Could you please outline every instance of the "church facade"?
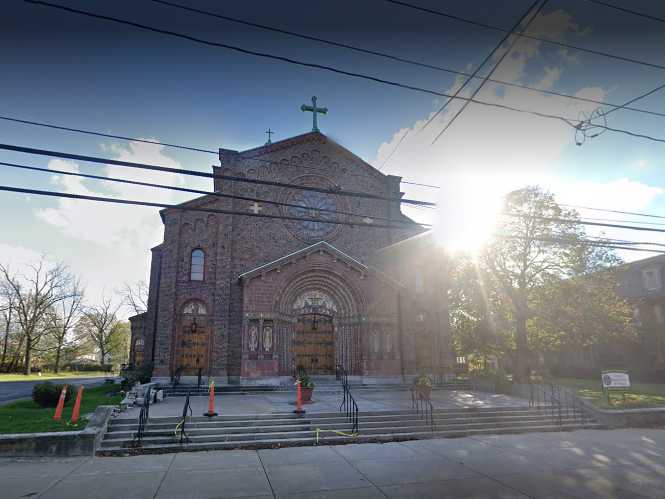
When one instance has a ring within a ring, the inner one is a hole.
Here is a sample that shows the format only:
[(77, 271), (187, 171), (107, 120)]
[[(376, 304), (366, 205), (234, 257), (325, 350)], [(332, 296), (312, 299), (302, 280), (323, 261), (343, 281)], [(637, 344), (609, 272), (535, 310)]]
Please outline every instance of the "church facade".
[[(132, 327), (131, 361), (134, 365), (153, 364), (153, 380), (165, 382), (177, 377), (183, 382), (214, 378), (218, 384), (288, 384), (299, 368), (314, 376), (334, 376), (340, 365), (351, 375), (367, 382), (405, 381), (418, 374), (447, 375), (453, 370), (446, 292), (446, 261), (428, 234), (401, 212), (400, 178), (383, 174), (317, 130), (243, 152), (225, 149), (219, 151), (220, 166), (213, 166), (215, 192), (184, 203), (180, 208), (160, 211), (164, 226), (164, 241), (152, 250), (148, 311), (130, 319)], [(349, 196), (349, 192), (371, 193), (372, 197)]]

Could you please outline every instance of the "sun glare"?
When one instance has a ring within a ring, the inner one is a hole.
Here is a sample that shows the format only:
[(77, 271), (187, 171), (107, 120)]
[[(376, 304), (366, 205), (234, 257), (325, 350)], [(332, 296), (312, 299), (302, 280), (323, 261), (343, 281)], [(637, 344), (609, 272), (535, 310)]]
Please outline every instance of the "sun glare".
[(467, 180), (456, 189), (451, 199), (444, 200), (440, 204), (438, 213), (434, 223), (434, 232), (439, 242), (451, 252), (475, 255), (487, 241), (493, 232), (502, 203), (504, 192), (500, 187), (487, 181), (473, 181)]

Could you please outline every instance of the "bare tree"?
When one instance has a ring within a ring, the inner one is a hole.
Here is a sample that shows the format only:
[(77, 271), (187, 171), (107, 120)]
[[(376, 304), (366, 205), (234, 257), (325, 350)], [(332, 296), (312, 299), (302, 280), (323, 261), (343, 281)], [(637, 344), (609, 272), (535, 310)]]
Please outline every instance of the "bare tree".
[(35, 345), (45, 332), (43, 326), (46, 313), (56, 304), (67, 297), (72, 277), (67, 267), (60, 263), (49, 268), (43, 257), (38, 263), (28, 265), (29, 273), (20, 275), (11, 273), (8, 267), (0, 265), (0, 275), (3, 279), (5, 287), (13, 296), (15, 303), (15, 312), (22, 331), (25, 348), (24, 363), (24, 374), (29, 375), (31, 371), (32, 352)]
[(0, 363), (0, 369), (4, 369), (7, 357), (10, 336), (12, 328), (13, 315), (14, 311), (15, 303), (14, 295), (6, 285), (3, 277), (3, 281), (0, 285), (0, 309), (1, 317), (4, 324), (4, 334), (2, 352)]
[(62, 349), (65, 345), (67, 340), (82, 312), (83, 290), (79, 280), (72, 280), (69, 284), (69, 288), (66, 293), (67, 296), (52, 308), (47, 314), (47, 327), (50, 334), (55, 343), (55, 352), (54, 373), (59, 372)]
[(118, 312), (123, 304), (113, 305), (111, 299), (103, 298), (100, 305), (88, 307), (84, 310), (83, 315), (78, 324), (78, 328), (81, 335), (94, 343), (100, 354), (100, 362), (104, 363), (115, 335), (117, 335), (119, 331), (120, 320), (118, 318)]
[(148, 307), (148, 294), (149, 288), (145, 281), (138, 281), (133, 286), (128, 283), (124, 283), (124, 287), (120, 292), (123, 300), (123, 304), (131, 309), (135, 315), (138, 315), (145, 312)]

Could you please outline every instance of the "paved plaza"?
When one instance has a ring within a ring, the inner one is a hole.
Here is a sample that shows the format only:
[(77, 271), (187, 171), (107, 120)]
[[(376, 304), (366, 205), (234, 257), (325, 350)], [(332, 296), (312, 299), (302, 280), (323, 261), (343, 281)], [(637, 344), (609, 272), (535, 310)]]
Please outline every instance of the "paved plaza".
[(564, 433), (540, 433), (412, 441), (399, 443), (289, 448), (252, 451), (221, 451), (112, 458), (0, 459), (0, 481), (3, 499), (32, 497), (65, 499), (86, 497), (132, 499), (137, 498), (178, 499), (261, 498), (363, 499), (386, 498), (543, 498), (665, 498), (665, 430), (586, 430)]
[[(289, 392), (273, 392), (250, 394), (216, 394), (215, 404), (217, 413), (221, 415), (238, 415), (288, 413), (294, 410), (295, 391)], [(465, 391), (433, 390), (431, 396), (434, 407), (438, 409), (444, 409), (475, 407), (485, 407), (528, 406), (528, 400), (505, 395)], [(409, 390), (386, 390), (359, 389), (351, 390), (361, 412), (384, 411), (411, 410), (411, 395)], [(341, 389), (315, 390), (312, 403), (304, 406), (306, 412), (335, 412), (339, 410), (342, 393)], [(161, 402), (150, 406), (150, 416), (154, 418), (181, 415), (184, 403), (184, 397), (170, 397)], [(197, 396), (189, 398), (193, 416), (201, 416), (208, 409), (208, 396)], [(121, 417), (137, 417), (141, 408), (135, 407), (122, 413)]]

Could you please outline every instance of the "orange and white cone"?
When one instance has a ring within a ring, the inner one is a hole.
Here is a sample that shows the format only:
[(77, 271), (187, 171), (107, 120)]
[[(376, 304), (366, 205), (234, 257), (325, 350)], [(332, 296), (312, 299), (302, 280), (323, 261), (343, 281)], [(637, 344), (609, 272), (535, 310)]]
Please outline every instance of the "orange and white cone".
[(64, 385), (61, 391), (60, 397), (56, 407), (55, 413), (53, 417), (54, 420), (59, 421), (61, 418), (64, 406), (68, 385)]

